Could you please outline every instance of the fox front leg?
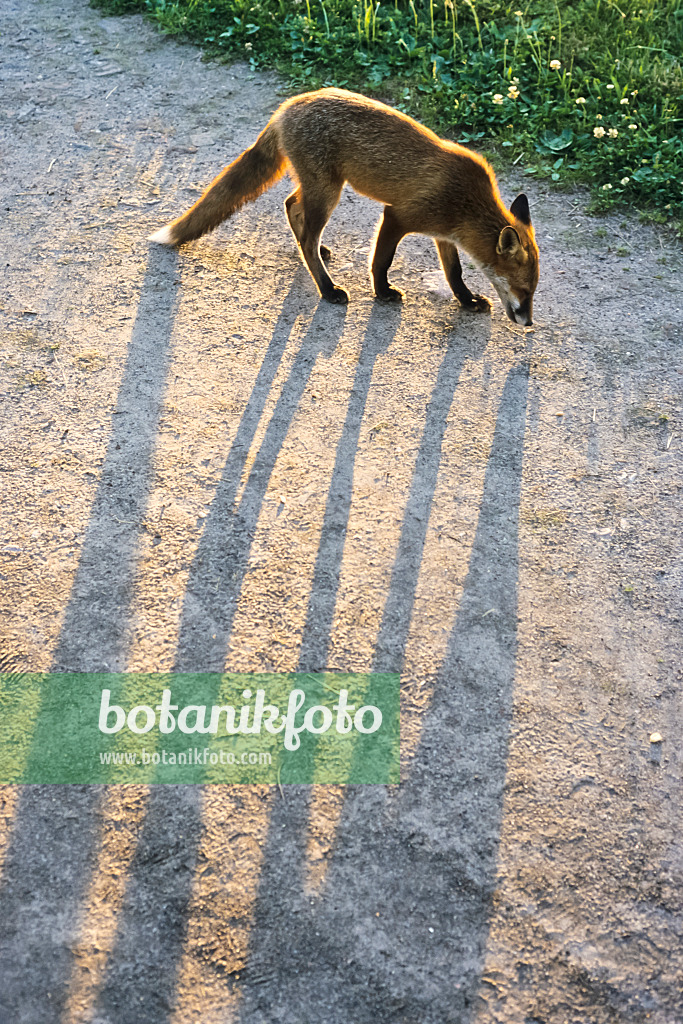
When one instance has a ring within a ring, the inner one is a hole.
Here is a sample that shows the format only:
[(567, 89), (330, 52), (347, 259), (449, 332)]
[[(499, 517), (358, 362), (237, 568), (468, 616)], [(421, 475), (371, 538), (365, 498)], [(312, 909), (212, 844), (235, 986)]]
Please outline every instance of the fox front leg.
[(449, 242), (441, 240), (435, 240), (440, 259), (447, 281), (453, 292), (465, 309), (476, 311), (491, 311), (491, 302), (487, 297), (472, 293), (463, 281), (461, 264), (456, 246)]

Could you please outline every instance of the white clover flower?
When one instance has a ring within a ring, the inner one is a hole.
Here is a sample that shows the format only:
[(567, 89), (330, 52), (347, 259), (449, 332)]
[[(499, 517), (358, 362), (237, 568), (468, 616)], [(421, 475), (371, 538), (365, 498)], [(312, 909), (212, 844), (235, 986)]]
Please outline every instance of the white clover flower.
[(628, 125), (628, 128), (631, 130), (636, 130), (638, 129), (638, 125), (632, 123)]
[(619, 134), (617, 129), (615, 128), (610, 128), (608, 131), (608, 136), (612, 138), (616, 138)]
[(556, 59), (550, 61), (549, 67), (553, 70), (559, 70), (561, 66), (561, 61)]
[(604, 127), (598, 126), (593, 129), (593, 133), (596, 138), (604, 137), (606, 133)]
[(622, 178), (620, 183), (625, 186), (626, 185), (630, 182), (630, 178), (628, 176), (624, 176), (626, 177)]
[(586, 99), (584, 97), (580, 96), (576, 98), (575, 103), (581, 105), (585, 104), (586, 103)]
[(613, 187), (611, 183), (607, 183), (602, 186), (602, 190), (607, 191), (612, 189)]
[(500, 94), (495, 94), (492, 98), (492, 102), (497, 105), (501, 105), (504, 101), (504, 97)]
[(623, 105), (627, 105), (629, 104), (629, 100), (627, 97), (623, 97), (620, 101), (620, 104)]

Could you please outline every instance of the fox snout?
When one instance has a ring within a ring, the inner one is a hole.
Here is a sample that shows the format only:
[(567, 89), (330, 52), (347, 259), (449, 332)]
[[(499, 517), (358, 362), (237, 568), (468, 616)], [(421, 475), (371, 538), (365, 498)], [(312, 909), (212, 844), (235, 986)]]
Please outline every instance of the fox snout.
[(509, 301), (505, 302), (506, 313), (512, 322), (522, 326), (531, 326), (533, 322), (532, 317), (532, 307), (531, 296), (516, 307)]

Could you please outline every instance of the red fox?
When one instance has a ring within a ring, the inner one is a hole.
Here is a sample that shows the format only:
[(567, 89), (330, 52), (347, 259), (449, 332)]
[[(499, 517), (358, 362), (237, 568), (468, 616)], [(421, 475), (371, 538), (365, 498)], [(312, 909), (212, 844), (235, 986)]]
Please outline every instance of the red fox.
[(297, 186), (285, 201), (286, 214), (304, 259), (322, 297), (332, 302), (347, 303), (348, 293), (333, 282), (322, 261), (330, 261), (330, 249), (320, 244), (321, 235), (347, 181), (358, 192), (385, 204), (370, 263), (375, 293), (379, 299), (401, 301), (402, 293), (388, 283), (387, 274), (399, 242), (408, 233), (419, 233), (434, 238), (447, 281), (463, 307), (472, 310), (490, 310), (488, 298), (472, 293), (464, 283), (457, 246), (465, 250), (495, 287), (510, 319), (520, 325), (531, 325), (533, 296), (538, 280), (538, 251), (525, 194), (518, 195), (508, 212), (501, 199), (493, 170), (484, 158), (460, 145), (442, 139), (406, 115), (382, 103), (350, 92), (331, 88), (291, 97), (278, 108), (254, 144), (223, 170), (188, 212), (150, 236), (150, 241), (178, 246), (210, 231), (289, 172)]

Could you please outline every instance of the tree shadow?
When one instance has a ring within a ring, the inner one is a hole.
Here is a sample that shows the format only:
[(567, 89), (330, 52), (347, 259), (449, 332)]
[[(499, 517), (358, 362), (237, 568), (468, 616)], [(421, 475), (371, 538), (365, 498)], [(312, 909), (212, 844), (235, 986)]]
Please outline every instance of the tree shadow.
[[(136, 567), (142, 526), (153, 479), (153, 459), (171, 355), (171, 335), (176, 314), (177, 292), (173, 285), (176, 252), (156, 249), (150, 253), (112, 420), (111, 435), (51, 668), (52, 672), (120, 671), (125, 668), (130, 639)], [(0, 887), (0, 918), (3, 922), (2, 987), (0, 991), (0, 1020), (57, 1021), (62, 1015), (73, 957), (65, 938), (73, 933), (94, 867), (99, 834), (98, 815), (103, 787), (82, 785), (24, 785), (16, 810)], [(39, 713), (29, 755), (29, 778), (31, 759), (37, 756), (54, 722)], [(46, 707), (53, 707), (56, 694), (44, 693)], [(40, 965), (40, 970), (27, 970), (28, 961)], [(47, 677), (47, 687), (57, 685)]]
[[(400, 787), (347, 787), (323, 894), (314, 900), (304, 890), (302, 870), (310, 790), (304, 787), (288, 788), (286, 801), (275, 804), (250, 937), (250, 958), (242, 977), (241, 1024), (301, 1020), (366, 1023), (378, 1021), (466, 1024), (471, 1019), (483, 967), (496, 874), (517, 642), (518, 529), (528, 376), (526, 365), (515, 365), (509, 372), (503, 392), (486, 473), (478, 523), (462, 597), (408, 777)], [(375, 667), (397, 669), (405, 648), (426, 527), (414, 527), (431, 505), (445, 423), (462, 361), (447, 353), (432, 396), (380, 632)]]

